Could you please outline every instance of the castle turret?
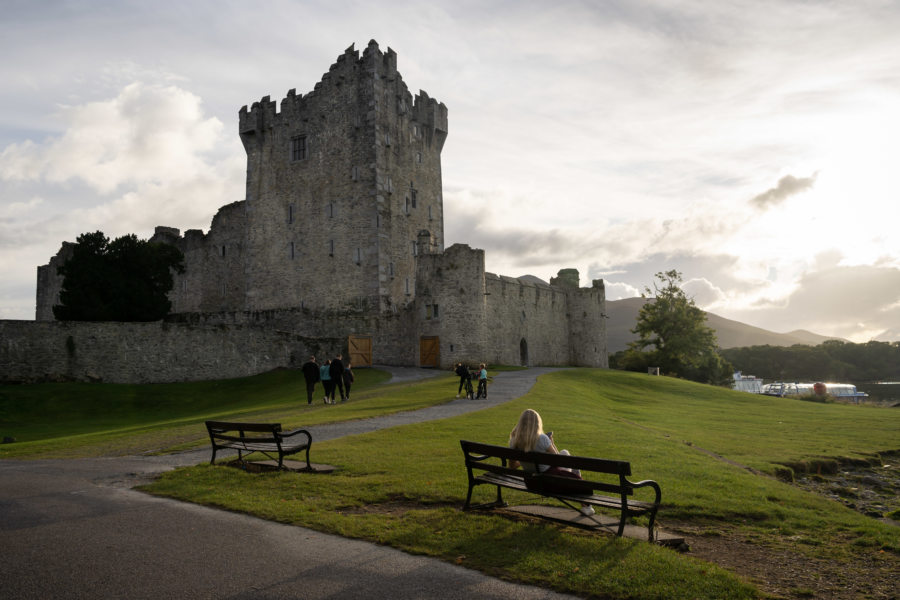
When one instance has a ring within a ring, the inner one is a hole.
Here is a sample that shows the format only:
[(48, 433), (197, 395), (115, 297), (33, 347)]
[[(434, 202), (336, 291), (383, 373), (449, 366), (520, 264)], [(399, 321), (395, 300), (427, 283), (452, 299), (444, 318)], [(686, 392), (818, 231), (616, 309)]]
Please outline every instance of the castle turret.
[(397, 70), (397, 55), (391, 48), (383, 53), (373, 39), (361, 55), (351, 46), (337, 59), (311, 93), (303, 95), (290, 90), (278, 110), (268, 96), (239, 112), (239, 132), (248, 157), (246, 196), (247, 222), (243, 279), (247, 282), (244, 309), (265, 309), (292, 306), (331, 309), (365, 305), (383, 310), (410, 302), (415, 290), (415, 258), (419, 250), (421, 230), (429, 233), (428, 251), (443, 249), (443, 211), (440, 154), (447, 135), (447, 108), (422, 92), (413, 97)]
[(569, 346), (570, 351), (569, 364), (576, 366), (595, 367), (608, 367), (608, 357), (606, 327), (606, 306), (605, 287), (602, 278), (592, 281), (592, 287), (571, 289), (568, 294)]

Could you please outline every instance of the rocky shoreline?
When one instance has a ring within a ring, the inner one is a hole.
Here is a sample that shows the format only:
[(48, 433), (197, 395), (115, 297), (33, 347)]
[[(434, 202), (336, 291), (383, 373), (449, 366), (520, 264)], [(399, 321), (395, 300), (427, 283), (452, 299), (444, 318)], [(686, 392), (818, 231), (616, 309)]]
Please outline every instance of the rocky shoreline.
[(796, 473), (794, 481), (796, 485), (841, 503), (850, 508), (870, 517), (890, 521), (900, 526), (900, 452), (881, 453), (879, 464), (863, 461), (837, 461), (837, 472)]

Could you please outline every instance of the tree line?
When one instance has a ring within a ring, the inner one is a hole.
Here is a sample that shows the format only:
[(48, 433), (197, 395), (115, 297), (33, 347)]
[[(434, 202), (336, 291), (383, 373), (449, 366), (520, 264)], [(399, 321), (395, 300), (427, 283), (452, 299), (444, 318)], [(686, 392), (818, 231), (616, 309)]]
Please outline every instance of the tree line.
[(785, 347), (767, 345), (733, 348), (721, 351), (722, 356), (744, 374), (752, 374), (767, 380), (796, 381), (864, 382), (900, 379), (900, 342), (882, 342), (872, 341), (859, 344), (834, 340), (830, 340), (816, 346), (800, 345)]
[(797, 345), (788, 347), (765, 345), (725, 349), (718, 348), (716, 334), (707, 324), (706, 315), (681, 288), (681, 272), (671, 270), (655, 274), (654, 288), (646, 287), (642, 297), (653, 299), (641, 307), (635, 327), (631, 331), (639, 337), (625, 350), (611, 355), (609, 361), (611, 368), (642, 372), (657, 366), (662, 374), (715, 385), (730, 385), (734, 369), (768, 380), (792, 381), (869, 382), (883, 380), (900, 381), (900, 342), (869, 342), (861, 344), (830, 340), (817, 346)]

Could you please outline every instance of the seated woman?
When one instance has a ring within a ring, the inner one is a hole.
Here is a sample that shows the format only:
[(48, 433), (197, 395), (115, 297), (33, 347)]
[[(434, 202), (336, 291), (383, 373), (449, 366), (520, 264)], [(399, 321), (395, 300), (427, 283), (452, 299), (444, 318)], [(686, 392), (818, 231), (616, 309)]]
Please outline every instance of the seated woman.
[[(548, 434), (543, 433), (543, 426), (541, 417), (537, 412), (531, 409), (526, 409), (520, 416), (517, 424), (510, 433), (509, 444), (510, 448), (526, 451), (544, 452), (558, 454), (570, 454), (567, 450), (559, 451), (552, 438), (552, 431)], [(580, 473), (566, 468), (539, 464), (527, 463), (521, 463), (523, 470), (533, 473), (540, 473), (576, 479), (582, 479)], [(591, 516), (595, 512), (590, 505), (583, 505), (580, 513)], [(511, 461), (510, 466), (515, 469), (521, 465), (516, 461)]]

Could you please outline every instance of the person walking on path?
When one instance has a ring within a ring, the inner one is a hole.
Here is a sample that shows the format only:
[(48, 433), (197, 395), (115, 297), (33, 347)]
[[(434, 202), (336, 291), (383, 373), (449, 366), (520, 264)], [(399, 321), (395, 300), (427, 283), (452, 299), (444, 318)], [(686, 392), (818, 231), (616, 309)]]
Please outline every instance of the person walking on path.
[(306, 385), (308, 404), (312, 403), (313, 395), (315, 391), (315, 384), (320, 380), (320, 370), (319, 366), (315, 361), (315, 356), (310, 356), (309, 360), (302, 365), (301, 369), (303, 373)]
[(352, 370), (352, 366), (350, 361), (348, 361), (344, 369), (343, 376), (343, 384), (344, 382), (346, 400), (350, 401), (350, 395), (351, 387), (355, 379)]
[(333, 393), (333, 385), (330, 373), (330, 361), (326, 360), (324, 364), (320, 366), (320, 379), (322, 383), (324, 391), (324, 403), (329, 404), (329, 395)]
[(342, 355), (338, 354), (335, 358), (331, 360), (330, 367), (330, 377), (332, 381), (331, 393), (330, 396), (332, 405), (335, 403), (335, 388), (339, 389), (341, 402), (346, 402), (343, 384), (343, 380), (344, 366), (342, 360)]
[(482, 398), (487, 399), (487, 375), (486, 366), (483, 362), (480, 366), (480, 370), (478, 376), (478, 386), (477, 390), (476, 399)]

